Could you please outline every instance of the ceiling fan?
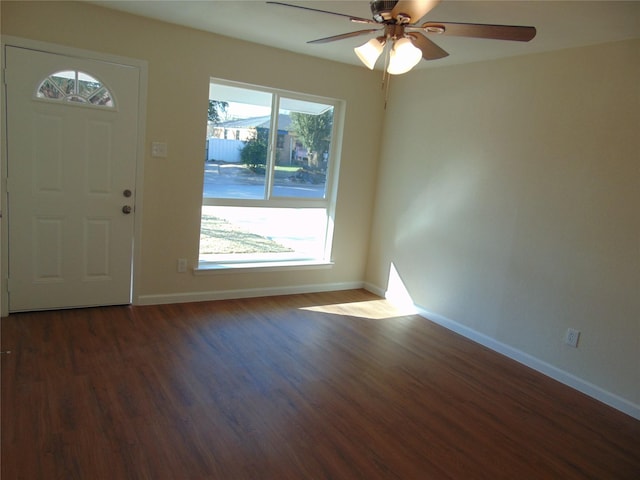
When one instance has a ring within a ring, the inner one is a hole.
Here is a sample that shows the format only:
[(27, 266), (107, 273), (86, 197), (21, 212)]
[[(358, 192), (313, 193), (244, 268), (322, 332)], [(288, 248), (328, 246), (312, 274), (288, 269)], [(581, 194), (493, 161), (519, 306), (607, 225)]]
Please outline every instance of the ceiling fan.
[(448, 53), (424, 35), (443, 35), (528, 42), (536, 36), (536, 27), (528, 26), (498, 25), (466, 23), (419, 21), (438, 4), (441, 0), (371, 0), (370, 4), (373, 20), (350, 15), (281, 2), (267, 1), (267, 4), (277, 5), (345, 17), (353, 23), (376, 25), (377, 28), (371, 28), (318, 39), (307, 42), (313, 44), (325, 43), (353, 37), (378, 33), (379, 35), (353, 50), (368, 69), (373, 69), (377, 60), (384, 50), (386, 44), (392, 44), (386, 69), (388, 74), (400, 74), (410, 71), (421, 59), (434, 60), (446, 57)]

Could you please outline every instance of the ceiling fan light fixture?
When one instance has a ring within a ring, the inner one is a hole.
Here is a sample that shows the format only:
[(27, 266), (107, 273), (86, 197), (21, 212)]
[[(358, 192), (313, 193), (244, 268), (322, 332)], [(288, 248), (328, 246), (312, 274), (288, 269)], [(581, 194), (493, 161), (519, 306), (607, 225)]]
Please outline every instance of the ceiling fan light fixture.
[(376, 61), (382, 53), (384, 48), (384, 42), (381, 42), (379, 39), (375, 38), (370, 40), (364, 44), (358, 47), (354, 48), (354, 51), (358, 57), (366, 67), (373, 71)]
[(390, 53), (389, 62), (387, 73), (395, 75), (405, 73), (411, 70), (414, 66), (418, 64), (422, 57), (422, 52), (419, 48), (415, 47), (409, 38), (404, 37), (395, 41), (394, 45)]

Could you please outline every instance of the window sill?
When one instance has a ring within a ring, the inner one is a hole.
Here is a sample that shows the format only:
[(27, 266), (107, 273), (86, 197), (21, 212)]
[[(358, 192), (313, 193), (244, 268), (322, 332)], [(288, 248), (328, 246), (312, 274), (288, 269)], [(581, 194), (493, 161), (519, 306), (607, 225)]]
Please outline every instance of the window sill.
[(235, 273), (274, 272), (289, 270), (304, 270), (325, 269), (332, 268), (334, 263), (330, 261), (318, 260), (309, 260), (305, 261), (290, 261), (268, 262), (251, 262), (227, 263), (201, 262), (193, 271), (194, 275), (209, 275)]

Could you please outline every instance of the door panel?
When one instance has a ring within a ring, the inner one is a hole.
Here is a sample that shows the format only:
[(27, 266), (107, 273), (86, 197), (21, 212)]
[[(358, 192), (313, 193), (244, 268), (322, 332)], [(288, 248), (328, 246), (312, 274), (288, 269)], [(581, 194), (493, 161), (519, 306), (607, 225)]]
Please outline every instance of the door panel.
[[(137, 144), (139, 68), (78, 58), (15, 47), (6, 47), (8, 174), (7, 178), (9, 243), (9, 310), (13, 311), (121, 304), (131, 303), (132, 258), (135, 215), (134, 202)], [(110, 89), (115, 102), (114, 108), (38, 98), (36, 93), (41, 82), (55, 72), (75, 70), (88, 73)], [(122, 213), (124, 204), (132, 207), (131, 214)], [(129, 199), (123, 195), (124, 189), (134, 193)]]

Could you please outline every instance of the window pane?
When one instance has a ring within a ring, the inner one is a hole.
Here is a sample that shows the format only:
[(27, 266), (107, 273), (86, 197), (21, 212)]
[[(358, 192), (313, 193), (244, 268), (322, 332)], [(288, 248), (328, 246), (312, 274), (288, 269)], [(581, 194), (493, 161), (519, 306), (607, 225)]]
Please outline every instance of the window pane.
[(113, 100), (109, 91), (103, 88), (102, 88), (92, 95), (88, 100), (91, 104), (98, 105), (109, 106), (113, 106)]
[(76, 72), (74, 71), (62, 71), (54, 74), (50, 76), (51, 81), (66, 95), (75, 93), (75, 89), (76, 83), (75, 84)]
[(84, 97), (89, 97), (98, 89), (102, 86), (96, 79), (80, 72), (79, 71), (78, 88), (78, 94)]
[(271, 121), (271, 112), (272, 94), (264, 92), (223, 85), (212, 84), (210, 89), (204, 186), (204, 198), (265, 199), (265, 184)]
[(281, 98), (278, 119), (278, 137), (282, 136), (282, 142), (278, 141), (276, 150), (274, 184), (272, 193), (273, 197), (317, 198), (326, 198), (326, 178), (329, 160), (333, 122), (333, 106), (318, 103), (286, 98)]
[(200, 245), (200, 261), (213, 261), (218, 262), (243, 260), (248, 261), (281, 260), (322, 258), (325, 246), (325, 238), (327, 226), (327, 217), (325, 208), (275, 208), (251, 207), (203, 206)]
[(62, 90), (59, 89), (57, 85), (48, 78), (47, 78), (41, 84), (37, 93), (37, 96), (41, 98), (56, 99), (60, 99), (64, 98), (64, 94)]
[(36, 93), (37, 98), (42, 98), (53, 99), (70, 102), (103, 106), (108, 107), (115, 107), (111, 93), (95, 78), (81, 71), (61, 71), (52, 74), (42, 81)]

